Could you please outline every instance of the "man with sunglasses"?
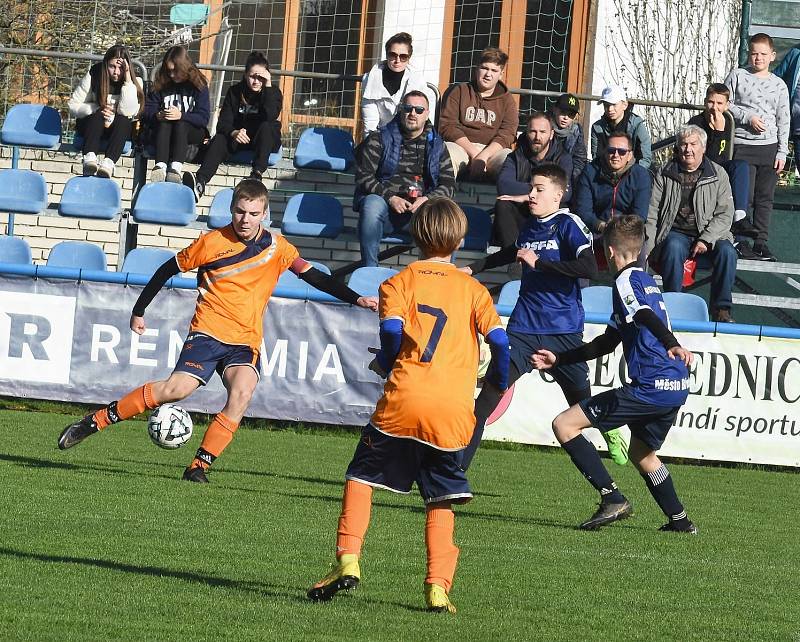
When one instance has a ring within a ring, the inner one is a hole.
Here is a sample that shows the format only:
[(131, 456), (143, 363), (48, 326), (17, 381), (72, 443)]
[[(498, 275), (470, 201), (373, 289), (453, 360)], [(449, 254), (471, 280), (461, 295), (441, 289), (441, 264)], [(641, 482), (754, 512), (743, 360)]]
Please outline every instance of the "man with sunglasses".
[(636, 162), (633, 153), (633, 145), (627, 132), (618, 131), (611, 133), (606, 147), (584, 170), (575, 184), (572, 209), (597, 236), (602, 233), (608, 221), (614, 216), (629, 215), (637, 215), (646, 221), (652, 188), (649, 171)]
[(353, 209), (360, 214), (358, 228), (363, 266), (377, 266), (380, 240), (387, 235), (396, 234), (406, 229), (414, 212), (427, 200), (434, 197), (452, 197), (455, 190), (455, 180), (451, 163), (442, 139), (429, 121), (429, 102), (424, 92), (414, 90), (405, 94), (394, 119), (384, 127), (370, 134), (356, 150), (356, 176)]

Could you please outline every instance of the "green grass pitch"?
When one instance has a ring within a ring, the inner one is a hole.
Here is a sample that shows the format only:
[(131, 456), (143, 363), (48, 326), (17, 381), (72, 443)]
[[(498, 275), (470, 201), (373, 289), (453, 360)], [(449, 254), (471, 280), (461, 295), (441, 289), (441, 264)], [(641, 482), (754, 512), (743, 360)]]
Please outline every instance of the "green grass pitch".
[(422, 586), (424, 576), (423, 511), (420, 498), (375, 491), (373, 517), (363, 553), (361, 587), (326, 604), (308, 603), (304, 591), (330, 568), (344, 471), (356, 443), (357, 433), (243, 429), (213, 469), (210, 486), (178, 481), (205, 428), (201, 425), (187, 448), (165, 452), (152, 445), (140, 420), (117, 426), (64, 453), (56, 449), (57, 435), (71, 417), (58, 413), (2, 410), (0, 422), (0, 638), (15, 640), (410, 640), (733, 640), (800, 641), (800, 608), (797, 600), (800, 529), (798, 525), (798, 476), (791, 472), (671, 464), (678, 491), (701, 532), (697, 537), (656, 532), (664, 520), (634, 468), (609, 465), (616, 480), (634, 503), (635, 517), (598, 532), (578, 532), (573, 526), (594, 511), (595, 494), (559, 450), (486, 448), (479, 453), (470, 475), (477, 498), (457, 511), (456, 538), (462, 552), (451, 598), (459, 610), (455, 616), (425, 613)]

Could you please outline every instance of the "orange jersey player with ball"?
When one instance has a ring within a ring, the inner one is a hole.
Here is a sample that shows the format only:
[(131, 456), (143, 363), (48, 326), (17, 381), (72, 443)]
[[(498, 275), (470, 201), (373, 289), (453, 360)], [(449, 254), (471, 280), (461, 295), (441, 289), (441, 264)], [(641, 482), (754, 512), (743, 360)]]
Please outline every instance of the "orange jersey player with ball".
[(168, 280), (179, 273), (198, 269), (198, 294), (196, 308), (184, 345), (174, 370), (167, 380), (143, 384), (122, 398), (66, 427), (57, 443), (61, 450), (73, 447), (89, 436), (114, 424), (165, 403), (180, 401), (208, 382), (216, 371), (221, 378), (228, 394), (226, 404), (209, 425), (194, 459), (184, 472), (183, 480), (208, 483), (207, 472), (209, 467), (231, 441), (248, 406), (259, 379), (264, 310), (281, 274), (288, 269), (311, 285), (348, 303), (377, 311), (377, 298), (362, 297), (338, 281), (316, 269), (300, 257), (296, 248), (283, 237), (262, 227), (268, 205), (268, 191), (259, 180), (243, 180), (234, 190), (231, 209), (232, 221), (230, 225), (202, 236), (159, 268), (145, 287), (134, 306), (130, 322), (131, 330), (141, 335), (145, 330), (145, 309)]

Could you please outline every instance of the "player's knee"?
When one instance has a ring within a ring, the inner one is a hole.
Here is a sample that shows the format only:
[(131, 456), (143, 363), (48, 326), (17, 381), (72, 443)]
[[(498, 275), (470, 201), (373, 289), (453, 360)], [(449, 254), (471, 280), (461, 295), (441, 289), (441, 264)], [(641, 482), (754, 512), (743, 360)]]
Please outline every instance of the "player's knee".
[(552, 423), (552, 430), (558, 441), (562, 444), (570, 440), (575, 436), (580, 433), (580, 429), (576, 429), (569, 417), (568, 411), (565, 411), (556, 416)]
[(196, 388), (198, 384), (193, 380), (175, 379), (171, 378), (162, 383), (157, 396), (159, 403), (166, 403), (179, 401), (190, 395)]
[(248, 406), (254, 393), (255, 388), (250, 386), (238, 386), (231, 389), (229, 393), (228, 404), (233, 407), (243, 410)]

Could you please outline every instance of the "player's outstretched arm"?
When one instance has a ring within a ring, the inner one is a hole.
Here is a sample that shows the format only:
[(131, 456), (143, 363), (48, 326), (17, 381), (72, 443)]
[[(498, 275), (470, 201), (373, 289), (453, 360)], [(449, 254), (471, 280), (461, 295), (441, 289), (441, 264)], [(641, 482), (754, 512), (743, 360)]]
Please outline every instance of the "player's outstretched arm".
[(363, 297), (335, 278), (315, 268), (309, 263), (299, 259), (297, 259), (305, 265), (297, 266), (293, 265), (291, 269), (301, 279), (310, 285), (344, 302), (375, 311), (378, 309), (378, 301), (377, 297)]
[(459, 269), (464, 272), (470, 275), (475, 274), (490, 269), (514, 263), (517, 259), (517, 247), (514, 245), (509, 245), (494, 253), (487, 256)]
[(677, 339), (670, 330), (650, 308), (642, 307), (637, 310), (633, 317), (634, 322), (641, 327), (647, 328), (664, 347), (672, 357), (671, 350), (681, 347)]
[[(616, 328), (609, 325), (603, 334), (598, 336), (594, 340), (579, 347), (557, 354), (541, 349), (529, 357), (531, 364), (538, 369), (545, 369), (538, 366), (548, 362), (550, 367), (588, 361), (595, 358), (612, 352), (621, 341), (622, 337)], [(544, 352), (553, 357), (554, 361), (550, 362), (550, 358), (542, 356)]]
[(147, 307), (156, 295), (170, 278), (180, 273), (180, 270), (176, 258), (171, 258), (166, 261), (158, 268), (142, 291), (133, 308), (130, 323), (131, 330), (141, 335), (145, 329), (144, 319), (143, 318)]
[(560, 274), (572, 278), (582, 278), (592, 280), (596, 280), (598, 273), (598, 268), (595, 256), (591, 247), (587, 247), (578, 255), (576, 259), (561, 261), (551, 261), (540, 259), (536, 262), (536, 268), (540, 271)]

